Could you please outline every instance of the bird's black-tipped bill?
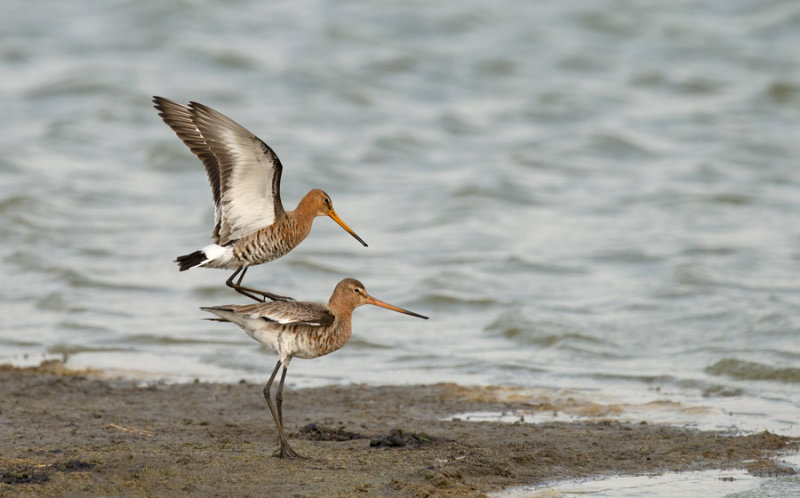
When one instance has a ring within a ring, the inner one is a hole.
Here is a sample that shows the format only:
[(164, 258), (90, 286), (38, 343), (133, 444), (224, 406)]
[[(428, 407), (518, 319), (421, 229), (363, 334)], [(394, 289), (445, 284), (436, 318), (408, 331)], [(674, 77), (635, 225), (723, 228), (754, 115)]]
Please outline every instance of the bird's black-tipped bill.
[(327, 215), (330, 217), (342, 227), (346, 231), (350, 234), (364, 246), (367, 247), (367, 243), (356, 234), (336, 213), (332, 208)]
[(416, 317), (424, 319), (428, 319), (429, 317), (401, 308), (379, 300), (369, 296), (366, 301), (367, 303), (395, 311)]

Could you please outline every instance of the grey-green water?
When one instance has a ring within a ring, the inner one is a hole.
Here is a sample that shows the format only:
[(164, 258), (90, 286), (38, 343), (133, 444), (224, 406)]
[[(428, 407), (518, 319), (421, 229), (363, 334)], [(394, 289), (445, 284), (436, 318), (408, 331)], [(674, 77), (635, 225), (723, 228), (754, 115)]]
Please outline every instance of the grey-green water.
[(433, 317), (428, 323), (373, 308), (356, 311), (353, 341), (329, 358), (293, 363), (289, 381), (295, 385), (341, 382), (399, 383), (448, 381), (570, 388), (638, 403), (660, 398), (709, 406), (724, 414), (719, 425), (797, 434), (800, 407), (800, 3), (786, 1), (670, 2), (626, 1), (566, 2), (210, 2), (25, 2), (10, 0), (0, 3), (0, 217), (1, 302), (0, 361), (35, 361), (47, 353), (66, 357), (71, 365), (134, 371), (177, 379), (262, 379), (274, 360), (237, 328), (207, 321), (197, 307), (244, 301), (224, 287), (226, 272), (205, 269), (179, 274), (171, 259), (207, 244), (214, 212), (202, 166), (155, 115), (150, 95), (207, 103), (245, 125), (274, 147), (284, 164), (283, 199), (291, 207), (312, 186), (329, 191), (339, 214), (371, 245), (365, 249), (329, 220), (318, 219), (311, 237), (287, 257), (249, 271), (251, 285), (299, 298), (324, 301), (342, 276), (359, 277), (375, 296)]

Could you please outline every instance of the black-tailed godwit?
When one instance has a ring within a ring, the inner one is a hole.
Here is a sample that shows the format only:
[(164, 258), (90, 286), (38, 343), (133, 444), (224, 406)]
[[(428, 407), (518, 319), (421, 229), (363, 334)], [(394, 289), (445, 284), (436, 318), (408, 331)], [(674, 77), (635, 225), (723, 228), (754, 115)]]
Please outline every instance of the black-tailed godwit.
[[(374, 298), (367, 293), (362, 283), (350, 277), (339, 282), (333, 292), (327, 305), (312, 302), (280, 301), (241, 305), (230, 305), (200, 308), (219, 316), (215, 320), (232, 322), (240, 326), (251, 337), (266, 346), (278, 355), (278, 360), (264, 388), (263, 392), (278, 431), (280, 447), (275, 456), (292, 458), (300, 456), (290, 447), (283, 429), (282, 403), (283, 399), (283, 388), (288, 366), (292, 358), (314, 358), (328, 354), (343, 347), (351, 336), (351, 320), (353, 309), (367, 303), (424, 319), (428, 317), (397, 307)], [(270, 395), (271, 386), (282, 364), (283, 368), (274, 405)]]
[(163, 120), (204, 164), (212, 190), (215, 207), (215, 222), (212, 234), (213, 243), (199, 250), (177, 257), (176, 261), (181, 272), (198, 266), (235, 270), (226, 282), (228, 286), (257, 301), (269, 299), (281, 300), (285, 297), (242, 286), (241, 282), (249, 267), (271, 261), (285, 255), (307, 237), (316, 216), (329, 216), (363, 245), (368, 245), (340, 219), (333, 208), (330, 196), (318, 189), (310, 190), (293, 211), (284, 211), (280, 196), (281, 162), (272, 149), (252, 133), (229, 118), (209, 107), (195, 102), (185, 106), (164, 98), (155, 96), (153, 102)]

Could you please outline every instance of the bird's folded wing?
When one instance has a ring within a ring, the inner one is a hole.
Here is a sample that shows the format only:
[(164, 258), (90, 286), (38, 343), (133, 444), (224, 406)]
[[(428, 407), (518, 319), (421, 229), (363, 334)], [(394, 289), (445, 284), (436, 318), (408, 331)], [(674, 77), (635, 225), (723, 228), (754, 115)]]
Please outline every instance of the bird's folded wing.
[(333, 314), (326, 306), (317, 303), (290, 301), (278, 301), (274, 302), (253, 304), (251, 309), (242, 311), (247, 313), (252, 318), (259, 318), (285, 325), (291, 324), (324, 327), (332, 324), (335, 318)]

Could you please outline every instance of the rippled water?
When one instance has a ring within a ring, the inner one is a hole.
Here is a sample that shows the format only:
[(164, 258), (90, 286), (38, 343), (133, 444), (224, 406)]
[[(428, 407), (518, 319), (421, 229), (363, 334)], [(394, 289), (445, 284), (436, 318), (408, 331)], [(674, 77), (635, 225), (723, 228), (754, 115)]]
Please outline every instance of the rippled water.
[(653, 497), (690, 498), (701, 496), (705, 498), (783, 498), (796, 495), (800, 480), (795, 476), (784, 478), (755, 477), (744, 470), (711, 470), (636, 476), (619, 476), (602, 479), (562, 483), (554, 483), (536, 487), (528, 486), (505, 490), (489, 495), (494, 498), (649, 498)]
[(426, 322), (370, 307), (356, 311), (354, 337), (345, 349), (322, 359), (292, 363), (292, 385), (359, 382), (388, 383), (453, 381), (577, 389), (639, 402), (663, 398), (726, 409), (735, 427), (738, 415), (757, 418), (748, 428), (800, 434), (800, 169), (800, 3), (786, 1), (674, 2), (618, 1), (582, 2), (302, 2), (25, 2), (9, 0), (0, 4), (0, 104), (3, 110), (0, 199), (3, 320), (0, 326), (0, 361), (38, 361), (44, 354), (65, 356), (70, 364), (182, 379), (262, 379), (274, 361), (235, 326), (204, 321), (199, 306), (244, 301), (223, 286), (228, 273), (204, 269), (178, 274), (173, 258), (207, 244), (213, 217), (210, 192), (201, 165), (158, 118), (149, 101), (152, 94), (207, 103), (245, 125), (274, 147), (284, 163), (283, 199), (291, 207), (313, 186), (330, 192), (339, 215), (371, 245), (365, 249), (328, 219), (319, 219), (310, 238), (288, 256), (248, 272), (250, 285), (299, 298), (325, 301), (339, 278), (355, 276), (378, 298), (433, 316)]

